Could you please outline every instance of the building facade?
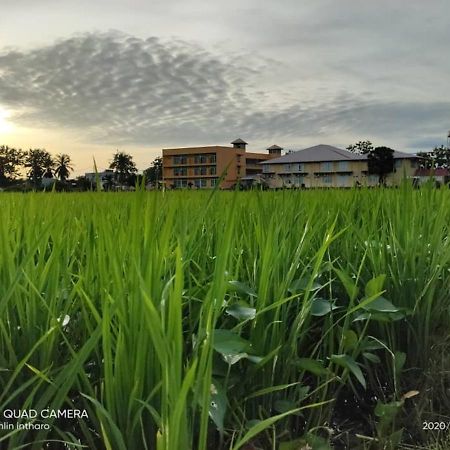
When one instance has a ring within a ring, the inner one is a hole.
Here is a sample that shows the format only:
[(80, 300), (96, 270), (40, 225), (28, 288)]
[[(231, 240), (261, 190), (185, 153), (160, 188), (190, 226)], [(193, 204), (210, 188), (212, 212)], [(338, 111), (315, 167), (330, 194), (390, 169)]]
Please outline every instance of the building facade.
[(269, 153), (252, 153), (246, 151), (247, 143), (240, 138), (231, 143), (233, 147), (225, 146), (214, 146), (179, 148), (162, 149), (163, 163), (163, 182), (166, 188), (170, 189), (185, 188), (212, 189), (220, 182), (220, 188), (225, 189), (231, 188), (243, 178), (256, 176), (262, 173), (263, 167), (260, 163), (281, 155), (281, 148), (269, 150)]
[(426, 168), (418, 168), (415, 173), (414, 179), (417, 186), (421, 185), (428, 182), (435, 182), (436, 186), (445, 185), (450, 182), (450, 169), (442, 167), (437, 167), (439, 168), (434, 168), (430, 169)]
[[(272, 188), (316, 188), (337, 187), (346, 188), (354, 186), (376, 186), (379, 181), (378, 175), (368, 173), (368, 159), (366, 155), (357, 154), (328, 145), (318, 145), (303, 150), (295, 151), (269, 161), (262, 162), (264, 177), (268, 186)], [(394, 171), (387, 176), (387, 185), (394, 185), (399, 183), (404, 177), (413, 178), (417, 168), (418, 157), (415, 155), (394, 151)]]
[(103, 189), (115, 179), (115, 175), (114, 170), (110, 169), (105, 169), (104, 171), (98, 172), (91, 172), (85, 173), (85, 177), (88, 182), (90, 182), (92, 187), (95, 187), (97, 182), (97, 178), (100, 183), (101, 188)]

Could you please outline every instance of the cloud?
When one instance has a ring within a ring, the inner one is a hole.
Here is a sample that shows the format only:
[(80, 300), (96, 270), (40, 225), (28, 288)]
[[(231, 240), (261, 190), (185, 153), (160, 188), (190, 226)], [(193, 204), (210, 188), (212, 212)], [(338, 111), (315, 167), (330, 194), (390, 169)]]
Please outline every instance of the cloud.
[(211, 132), (211, 124), (216, 125), (233, 122), (238, 105), (249, 103), (245, 91), (247, 73), (243, 73), (239, 68), (218, 59), (201, 49), (183, 42), (163, 42), (156, 38), (140, 39), (118, 33), (112, 32), (101, 34), (87, 34), (64, 40), (51, 46), (26, 52), (10, 52), (0, 57), (0, 102), (16, 109), (27, 109), (15, 118), (18, 122), (34, 125), (78, 128), (101, 138), (108, 136), (115, 140), (152, 139), (156, 140), (167, 139), (172, 132), (179, 136), (183, 133), (194, 135)]
[(351, 86), (325, 97), (307, 93), (308, 79), (301, 79), (289, 90), (277, 85), (274, 78), (265, 78), (274, 62), (254, 55), (253, 57), (216, 55), (199, 46), (179, 40), (164, 40), (154, 37), (143, 39), (118, 32), (80, 34), (48, 46), (27, 51), (10, 51), (0, 56), (0, 103), (16, 111), (15, 123), (43, 128), (65, 128), (78, 130), (84, 140), (119, 145), (124, 143), (154, 146), (187, 145), (198, 143), (221, 143), (238, 136), (257, 141), (277, 139), (292, 142), (315, 136), (323, 141), (328, 136), (362, 136), (409, 137), (412, 131), (429, 136), (436, 136), (446, 130), (450, 102), (398, 101), (378, 99), (372, 94), (353, 94)]

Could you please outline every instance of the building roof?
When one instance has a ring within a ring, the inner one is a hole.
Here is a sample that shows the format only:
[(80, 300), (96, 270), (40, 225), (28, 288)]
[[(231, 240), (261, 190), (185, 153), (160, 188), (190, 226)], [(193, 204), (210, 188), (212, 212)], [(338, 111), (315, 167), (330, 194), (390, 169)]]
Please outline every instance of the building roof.
[(292, 152), (278, 158), (273, 159), (263, 163), (262, 164), (270, 163), (271, 164), (298, 163), (307, 162), (341, 161), (352, 160), (364, 160), (367, 158), (363, 155), (357, 154), (328, 145), (319, 145), (297, 151)]
[(237, 139), (231, 142), (231, 144), (244, 144), (248, 145), (249, 144), (240, 138)]
[(283, 148), (275, 144), (267, 148), (267, 150), (283, 150)]
[(395, 158), (393, 159), (414, 159), (421, 158), (415, 154), (402, 152), (398, 151), (394, 151), (393, 157)]
[[(367, 160), (367, 155), (358, 154), (332, 146), (321, 144), (301, 150), (291, 152), (283, 156), (261, 163), (264, 164), (274, 164), (297, 163), (339, 161)], [(417, 158), (416, 154), (411, 154), (402, 152), (394, 151), (394, 159), (410, 159)]]

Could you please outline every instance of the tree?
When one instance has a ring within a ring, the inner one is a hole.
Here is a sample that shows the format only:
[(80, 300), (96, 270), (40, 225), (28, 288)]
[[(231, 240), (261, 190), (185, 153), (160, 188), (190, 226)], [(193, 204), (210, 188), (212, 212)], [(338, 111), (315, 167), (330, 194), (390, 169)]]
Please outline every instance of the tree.
[(433, 152), (418, 152), (417, 155), (420, 159), (419, 160), (419, 167), (422, 169), (431, 169), (435, 167), (435, 163), (434, 156)]
[(91, 189), (92, 189), (92, 183), (85, 177), (87, 176), (78, 176), (75, 181), (75, 188), (78, 190), (83, 191), (87, 191)]
[(19, 169), (22, 165), (24, 160), (24, 154), (23, 150), (11, 148), (7, 146), (2, 145), (0, 148), (0, 185), (5, 185), (11, 182), (17, 177), (19, 173)]
[(115, 151), (117, 152), (114, 155), (113, 160), (109, 167), (115, 171), (115, 175), (120, 184), (122, 184), (128, 181), (131, 175), (137, 172), (136, 164), (133, 161), (132, 156), (124, 152)]
[(430, 152), (418, 152), (417, 155), (421, 158), (420, 165), (421, 168), (431, 169), (442, 168), (450, 168), (450, 149), (442, 145), (440, 147), (436, 147)]
[(54, 162), (55, 164), (55, 173), (61, 181), (66, 181), (71, 171), (73, 171), (73, 168), (71, 164), (71, 159), (69, 155), (65, 154), (58, 154), (55, 158)]
[(149, 168), (145, 169), (143, 173), (145, 177), (146, 182), (153, 183), (151, 184), (157, 185), (160, 180), (161, 182), (162, 176), (162, 157), (158, 157), (154, 159)]
[(25, 155), (25, 166), (28, 170), (27, 175), (35, 187), (38, 187), (41, 183), (43, 177), (50, 178), (52, 177), (52, 172), (54, 165), (53, 161), (50, 154), (44, 149), (30, 149)]
[(434, 161), (434, 167), (437, 168), (450, 168), (450, 149), (442, 145), (439, 147), (435, 147), (432, 152)]
[(364, 155), (370, 153), (374, 148), (373, 149), (373, 144), (371, 142), (367, 140), (368, 141), (359, 141), (355, 144), (349, 145), (346, 150), (352, 151), (351, 152)]
[(375, 174), (379, 176), (379, 185), (386, 185), (386, 178), (388, 174), (394, 171), (394, 150), (390, 148), (381, 146), (383, 147), (377, 147), (368, 153), (368, 170), (369, 174)]

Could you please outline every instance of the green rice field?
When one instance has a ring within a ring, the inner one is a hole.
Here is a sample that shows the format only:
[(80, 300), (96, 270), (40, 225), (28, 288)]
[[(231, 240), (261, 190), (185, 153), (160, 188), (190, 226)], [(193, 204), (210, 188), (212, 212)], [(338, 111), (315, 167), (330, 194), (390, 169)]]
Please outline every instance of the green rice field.
[(257, 192), (226, 192), (44, 193), (0, 194), (0, 449), (214, 450), (439, 449), (450, 448), (450, 335), (450, 190), (402, 186), (398, 189), (375, 189)]

